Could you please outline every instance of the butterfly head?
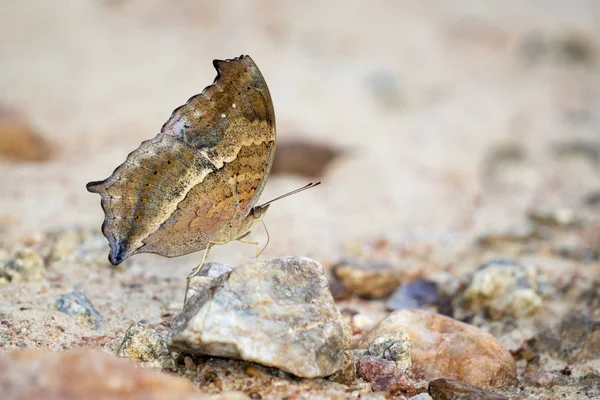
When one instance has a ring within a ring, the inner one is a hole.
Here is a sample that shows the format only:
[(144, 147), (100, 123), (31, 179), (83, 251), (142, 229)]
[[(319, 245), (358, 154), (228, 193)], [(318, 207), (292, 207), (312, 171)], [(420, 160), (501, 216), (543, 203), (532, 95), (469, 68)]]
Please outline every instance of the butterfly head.
[(257, 206), (252, 208), (251, 213), (250, 213), (254, 221), (252, 222), (257, 222), (263, 219), (270, 204), (266, 204), (266, 205)]

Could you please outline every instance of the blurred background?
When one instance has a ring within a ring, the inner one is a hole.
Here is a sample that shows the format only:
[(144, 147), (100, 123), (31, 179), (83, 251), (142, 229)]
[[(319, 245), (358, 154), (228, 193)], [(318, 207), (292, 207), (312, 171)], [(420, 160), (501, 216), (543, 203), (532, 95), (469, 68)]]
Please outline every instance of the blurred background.
[[(600, 201), (600, 65), (600, 3), (594, 0), (465, 1), (219, 1), (101, 0), (4, 2), (0, 2), (0, 230), (3, 236), (31, 235), (75, 227), (99, 231), (103, 217), (99, 197), (86, 192), (85, 183), (106, 178), (140, 142), (157, 134), (172, 110), (211, 83), (215, 75), (211, 60), (250, 54), (265, 76), (274, 101), (278, 130), (277, 162), (261, 200), (266, 200), (318, 178), (322, 186), (272, 205), (266, 219), (272, 241), (263, 256), (305, 255), (327, 260), (383, 243), (426, 243), (436, 246), (464, 246), (487, 232), (507, 229), (522, 220), (527, 210), (541, 205), (593, 209)], [(172, 265), (180, 274), (192, 268), (200, 254), (169, 261), (148, 254), (133, 257), (141, 265)], [(242, 252), (254, 254), (254, 249), (238, 243), (215, 249), (210, 259), (237, 263)], [(264, 242), (266, 235), (257, 227), (255, 237)], [(98, 245), (108, 254), (106, 241)]]

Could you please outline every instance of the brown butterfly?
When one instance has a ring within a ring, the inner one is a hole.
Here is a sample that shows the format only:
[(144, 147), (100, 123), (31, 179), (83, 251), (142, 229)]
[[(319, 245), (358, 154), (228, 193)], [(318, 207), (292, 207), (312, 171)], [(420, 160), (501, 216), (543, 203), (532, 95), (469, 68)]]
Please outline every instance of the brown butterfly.
[(255, 206), (263, 190), (273, 162), (276, 136), (274, 109), (269, 91), (261, 72), (248, 55), (233, 59), (212, 61), (218, 75), (212, 84), (174, 111), (157, 136), (144, 142), (104, 181), (87, 183), (87, 190), (102, 195), (101, 204), (106, 215), (101, 230), (110, 243), (109, 261), (115, 266), (136, 253), (148, 252), (173, 257), (206, 249), (202, 265), (212, 245), (243, 239), (255, 222), (261, 221), (272, 201), (320, 184), (311, 184), (259, 206)]

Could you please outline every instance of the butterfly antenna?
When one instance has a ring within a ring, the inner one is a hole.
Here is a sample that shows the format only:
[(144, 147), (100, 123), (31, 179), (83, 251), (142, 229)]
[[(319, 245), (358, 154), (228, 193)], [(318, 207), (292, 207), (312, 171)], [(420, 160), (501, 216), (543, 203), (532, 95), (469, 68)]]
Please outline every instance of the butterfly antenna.
[(270, 236), (268, 231), (266, 225), (262, 219), (260, 220), (264, 228), (267, 235), (267, 241), (263, 248), (262, 249), (256, 256), (256, 258), (258, 258), (266, 248), (268, 245), (270, 241)]
[(321, 184), (321, 182), (312, 183), (312, 182), (302, 187), (277, 197), (261, 205), (260, 207), (263, 207), (283, 198), (293, 195), (308, 189), (313, 188)]

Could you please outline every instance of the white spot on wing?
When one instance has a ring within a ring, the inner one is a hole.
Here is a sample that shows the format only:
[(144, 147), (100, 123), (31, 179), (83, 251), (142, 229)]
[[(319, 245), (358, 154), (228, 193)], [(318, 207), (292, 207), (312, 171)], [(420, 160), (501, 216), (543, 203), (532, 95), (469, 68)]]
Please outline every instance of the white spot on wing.
[(234, 102), (232, 105), (232, 109), (233, 107), (235, 109), (237, 106)]
[(171, 127), (172, 131), (177, 134), (181, 133), (185, 128), (186, 125), (190, 125), (188, 123), (188, 119), (185, 117), (181, 117), (181, 118), (173, 123)]
[(221, 118), (225, 118), (226, 116), (226, 114), (222, 113), (221, 116)]

